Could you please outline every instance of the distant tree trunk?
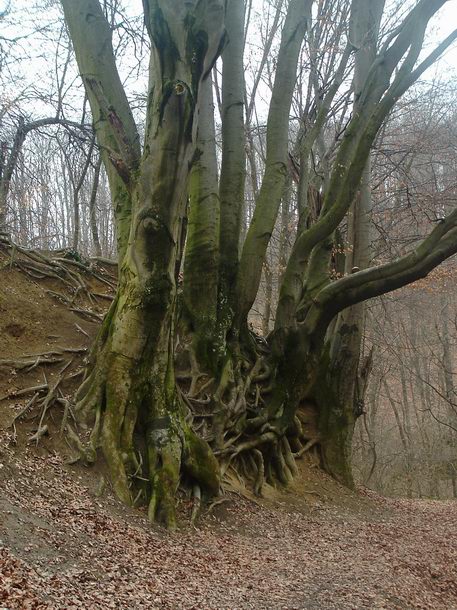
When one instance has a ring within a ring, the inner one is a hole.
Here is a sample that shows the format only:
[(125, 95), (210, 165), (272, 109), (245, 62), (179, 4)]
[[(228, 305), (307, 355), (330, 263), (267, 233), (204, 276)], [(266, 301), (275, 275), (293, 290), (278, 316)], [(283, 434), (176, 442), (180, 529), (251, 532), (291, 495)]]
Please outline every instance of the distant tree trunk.
[(18, 125), (8, 158), (4, 152), (6, 148), (6, 144), (3, 145), (2, 150), (2, 161), (3, 159), (0, 185), (0, 230), (5, 229), (6, 227), (7, 213), (7, 199), (10, 187), (11, 180), (26, 136), (25, 123), (24, 118), (20, 116)]
[(100, 154), (96, 162), (93, 179), (89, 203), (90, 220), (90, 224), (95, 254), (98, 258), (102, 256), (102, 251), (99, 236), (97, 220), (97, 209), (96, 205), (97, 201), (97, 194), (100, 178), (102, 159)]
[(93, 138), (77, 182), (74, 175), (73, 177), (70, 172), (73, 190), (73, 212), (74, 216), (73, 233), (72, 247), (74, 251), (78, 251), (80, 243), (80, 195), (91, 161), (92, 153), (95, 141)]
[(58, 117), (53, 117), (41, 119), (27, 123), (23, 117), (19, 117), (18, 123), (8, 156), (7, 151), (8, 147), (6, 142), (1, 143), (0, 166), (0, 231), (5, 229), (7, 218), (7, 202), (12, 178), (27, 134), (34, 130), (50, 125), (62, 124), (78, 128), (83, 128), (79, 124), (61, 119)]
[(389, 387), (384, 380), (384, 389), (392, 410), (394, 414), (402, 446), (403, 447), (404, 461), (406, 467), (407, 483), (407, 497), (412, 498), (412, 479), (413, 475), (412, 470), (413, 466), (411, 456), (412, 453), (411, 448), (411, 440), (407, 433), (400, 415), (400, 410), (391, 394)]

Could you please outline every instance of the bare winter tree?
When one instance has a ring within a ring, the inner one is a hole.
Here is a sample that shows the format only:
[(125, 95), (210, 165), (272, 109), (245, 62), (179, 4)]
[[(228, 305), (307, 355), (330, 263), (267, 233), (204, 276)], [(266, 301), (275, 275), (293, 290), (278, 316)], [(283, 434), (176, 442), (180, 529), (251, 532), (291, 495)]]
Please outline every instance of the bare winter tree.
[[(149, 506), (149, 519), (175, 525), (175, 494), (180, 482), (216, 495), (222, 475), (232, 468), (240, 470), (260, 494), (264, 480), (287, 482), (296, 471), (293, 453), (300, 454), (311, 442), (319, 444), (325, 468), (341, 480), (351, 485), (350, 444), (369, 363), (359, 363), (362, 301), (393, 290), (428, 274), (434, 267), (457, 251), (457, 210), (441, 220), (427, 238), (397, 260), (369, 267), (367, 228), (370, 207), (368, 159), (377, 135), (397, 102), (457, 37), (456, 30), (426, 55), (421, 53), (428, 24), (446, 0), (419, 0), (398, 25), (382, 38), (378, 36), (383, 3), (352, 1), (349, 13), (335, 9), (335, 17), (341, 19), (340, 38), (346, 44), (323, 92), (319, 86), (320, 43), (312, 39), (313, 0), (289, 0), (275, 27), (282, 23), (266, 124), (263, 172), (253, 190), (256, 205), (244, 240), (241, 244), (246, 165), (245, 119), (251, 120), (253, 109), (245, 106), (246, 94), (243, 79), (245, 4), (242, 0), (186, 2), (143, 0), (144, 16), (151, 47), (145, 138), (143, 144), (114, 60), (111, 29), (98, 0), (61, 1), (92, 114), (96, 136), (110, 185), (117, 233), (120, 280), (117, 294), (93, 346), (88, 374), (77, 395), (77, 416), (92, 426), (91, 440), (83, 453), (88, 461), (95, 461), (100, 444), (110, 469), (116, 494), (126, 503), (141, 501)], [(297, 81), (298, 64), (305, 39), (309, 50), (316, 112), (304, 126), (298, 145), (300, 152), (300, 207), (307, 222), (301, 222), (282, 279), (275, 329), (264, 343), (248, 332), (248, 316), (258, 292), (268, 250), (290, 174), (289, 117)], [(324, 124), (328, 124), (337, 92), (343, 87), (351, 54), (354, 59), (354, 110), (326, 156)], [(221, 51), (223, 64), (221, 96), (222, 148), (219, 178), (217, 168), (211, 71)], [(340, 225), (346, 221), (353, 250), (342, 276), (335, 275), (333, 251)], [(308, 197), (308, 167), (319, 158), (328, 167), (328, 178), (315, 188), (316, 199)], [(318, 423), (319, 437), (307, 438), (300, 417), (303, 408), (314, 411)], [(182, 295), (177, 281), (182, 270)]]

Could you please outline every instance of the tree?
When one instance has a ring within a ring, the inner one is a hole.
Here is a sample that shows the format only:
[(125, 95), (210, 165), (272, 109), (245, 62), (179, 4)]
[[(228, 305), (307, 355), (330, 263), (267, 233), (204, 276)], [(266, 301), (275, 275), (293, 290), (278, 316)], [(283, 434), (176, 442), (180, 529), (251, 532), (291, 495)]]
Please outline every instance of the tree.
[(9, 151), (6, 142), (1, 142), (2, 152), (0, 156), (0, 229), (6, 228), (7, 206), (7, 201), (12, 177), (23, 145), (27, 135), (33, 131), (49, 125), (62, 125), (79, 129), (85, 129), (82, 125), (56, 117), (40, 119), (34, 121), (26, 122), (23, 117), (19, 117), (18, 123), (11, 147)]
[[(352, 208), (350, 224), (354, 239), (367, 229), (359, 219), (366, 200), (367, 159), (379, 131), (397, 101), (457, 37), (457, 30), (423, 58), (421, 54), (428, 23), (446, 0), (420, 0), (377, 45), (377, 33), (381, 17), (380, 3), (352, 1), (350, 19), (340, 11), (347, 44), (323, 91), (314, 78), (314, 103), (317, 109), (300, 136), (302, 210), (310, 210), (311, 192), (320, 202), (307, 222), (300, 223), (282, 280), (274, 332), (263, 342), (249, 331), (248, 315), (257, 295), (269, 245), (289, 176), (289, 120), (302, 44), (312, 25), (312, 0), (291, 0), (285, 4), (266, 128), (264, 168), (251, 221), (243, 244), (241, 238), (246, 165), (244, 117), (245, 89), (243, 80), (244, 2), (211, 0), (190, 2), (143, 0), (144, 17), (152, 48), (151, 52), (145, 136), (143, 145), (115, 64), (110, 27), (97, 0), (61, 1), (92, 113), (96, 135), (110, 184), (116, 224), (120, 277), (118, 292), (93, 346), (87, 376), (77, 394), (77, 416), (92, 426), (88, 445), (77, 443), (87, 462), (95, 461), (100, 444), (108, 464), (116, 494), (126, 503), (147, 503), (150, 518), (175, 526), (175, 497), (179, 482), (207, 495), (217, 494), (221, 478), (231, 467), (250, 480), (256, 492), (261, 493), (264, 480), (287, 482), (296, 471), (293, 453), (300, 454), (312, 443), (320, 443), (325, 468), (350, 485), (348, 451), (358, 407), (357, 378), (364, 377), (358, 360), (359, 310), (355, 310), (355, 341), (345, 341), (346, 318), (333, 322), (343, 310), (420, 278), (457, 250), (457, 210), (449, 214), (416, 249), (392, 262), (370, 268), (364, 249), (353, 253), (365, 260), (335, 279), (333, 251), (340, 226)], [(334, 96), (343, 85), (349, 60), (356, 51), (355, 110), (335, 142), (334, 152), (321, 160), (330, 168), (329, 178), (316, 188), (306, 182), (311, 162), (327, 154), (322, 147), (325, 125), (335, 118)], [(222, 151), (218, 181), (211, 71), (221, 51), (223, 64), (221, 101)], [(350, 354), (346, 393), (338, 402), (338, 386), (325, 386), (342, 354)], [(305, 404), (316, 412), (320, 436), (308, 439), (299, 416)]]

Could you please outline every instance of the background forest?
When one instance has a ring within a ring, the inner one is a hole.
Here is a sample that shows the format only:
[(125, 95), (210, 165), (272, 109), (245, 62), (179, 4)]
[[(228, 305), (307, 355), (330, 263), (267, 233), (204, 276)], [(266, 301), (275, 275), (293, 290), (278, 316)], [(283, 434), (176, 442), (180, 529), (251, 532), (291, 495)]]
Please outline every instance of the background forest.
[[(117, 258), (116, 233), (109, 182), (93, 127), (92, 110), (80, 79), (71, 41), (59, 2), (2, 2), (0, 9), (0, 221), (15, 242), (32, 249), (70, 251), (79, 260)], [(457, 498), (457, 319), (454, 258), (449, 259), (427, 277), (392, 293), (368, 301), (363, 317), (360, 362), (371, 362), (354, 435), (353, 460), (355, 481), (390, 496)], [(354, 235), (354, 209), (342, 220), (330, 246), (332, 280), (362, 268), (385, 263), (412, 251), (457, 205), (457, 76), (454, 70), (456, 53), (451, 49), (404, 93), (381, 126), (370, 152), (371, 174), (367, 177), (370, 203)], [(356, 41), (350, 38), (351, 3), (344, 0), (319, 0), (311, 4), (307, 34), (300, 48), (287, 132), (287, 171), (281, 188), (280, 207), (262, 265), (259, 290), (249, 315), (249, 326), (265, 338), (274, 330), (282, 282), (298, 233), (318, 219), (333, 164), (344, 134), (357, 109), (357, 79), (354, 75)], [(245, 3), (243, 104), (244, 108), (245, 195), (240, 216), (241, 244), (247, 235), (269, 161), (268, 112), (275, 94), (275, 77), (288, 4), (285, 0), (250, 0)], [(142, 141), (146, 130), (150, 42), (139, 1), (103, 0), (101, 6), (112, 31), (114, 55)], [(223, 62), (219, 58), (212, 70), (215, 123), (216, 162), (220, 173), (223, 153)], [(386, 44), (414, 3), (388, 2), (379, 27), (379, 45)], [(455, 6), (433, 21), (426, 35), (422, 58), (449, 34), (444, 28), (455, 14)], [(304, 188), (307, 193), (307, 212), (302, 210)]]

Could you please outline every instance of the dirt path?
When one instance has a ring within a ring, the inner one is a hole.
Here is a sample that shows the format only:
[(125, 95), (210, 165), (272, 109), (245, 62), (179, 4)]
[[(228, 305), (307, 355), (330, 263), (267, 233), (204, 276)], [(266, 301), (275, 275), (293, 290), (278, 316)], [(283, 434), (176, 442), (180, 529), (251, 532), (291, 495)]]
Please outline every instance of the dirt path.
[(366, 608), (410, 608), (442, 610), (457, 609), (457, 502), (389, 500), (365, 493), (345, 499), (339, 507), (315, 493), (306, 498), (295, 491), (275, 495), (261, 505), (241, 498), (221, 504), (205, 517), (197, 530), (170, 534), (150, 527), (141, 513), (121, 508), (109, 493), (99, 499), (85, 486), (97, 478), (84, 471), (67, 468), (57, 456), (39, 456), (31, 449), (17, 457), (5, 449), (0, 456), (0, 607), (15, 609), (160, 609), (169, 610), (313, 609), (340, 610)]

